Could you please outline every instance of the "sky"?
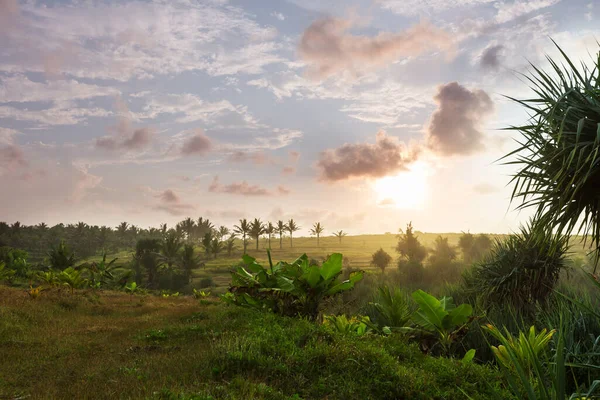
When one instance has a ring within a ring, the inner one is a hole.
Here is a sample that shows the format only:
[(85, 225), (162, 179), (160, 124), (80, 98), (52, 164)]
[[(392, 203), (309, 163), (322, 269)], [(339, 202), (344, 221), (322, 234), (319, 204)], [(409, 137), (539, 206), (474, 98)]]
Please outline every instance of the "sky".
[(85, 221), (90, 224), (114, 226), (123, 220), (143, 227), (173, 224), (186, 217), (208, 217), (218, 225), (231, 226), (241, 218), (258, 217), (266, 221), (295, 219), (305, 232), (317, 220), (330, 232), (343, 230), (352, 234), (395, 232), (411, 220), (416, 229), (429, 232), (511, 232), (530, 215), (515, 211), (509, 181), (514, 169), (497, 160), (515, 148), (516, 133), (502, 129), (527, 122), (527, 112), (505, 97), (527, 98), (530, 94), (521, 74), (527, 72), (529, 62), (544, 67), (546, 54), (557, 55), (551, 37), (573, 58), (588, 61), (598, 50), (600, 1), (556, 0), (225, 0), (70, 1), (0, 0), (0, 220), (29, 224)]

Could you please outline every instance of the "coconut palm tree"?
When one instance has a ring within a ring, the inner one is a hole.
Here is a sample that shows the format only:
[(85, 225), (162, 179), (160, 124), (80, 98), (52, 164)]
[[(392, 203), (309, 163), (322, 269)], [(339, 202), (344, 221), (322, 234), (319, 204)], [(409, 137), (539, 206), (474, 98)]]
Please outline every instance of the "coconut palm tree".
[(520, 200), (519, 209), (531, 207), (535, 210), (535, 218), (541, 222), (535, 226), (552, 228), (567, 235), (575, 231), (591, 241), (596, 250), (600, 249), (600, 142), (598, 136), (600, 93), (600, 57), (593, 58), (591, 65), (576, 66), (557, 45), (563, 59), (560, 63), (550, 59), (551, 73), (534, 67), (532, 75), (527, 77), (532, 88), (536, 94), (533, 99), (522, 100), (512, 99), (527, 109), (531, 118), (522, 126), (511, 128), (521, 133), (520, 146), (503, 158), (516, 158), (506, 162), (520, 167), (511, 181), (515, 185), (511, 198)]
[(316, 235), (317, 239), (317, 248), (319, 245), (320, 234), (324, 231), (324, 227), (319, 223), (321, 222), (318, 222), (314, 224), (312, 230), (311, 228), (310, 232), (312, 235)]
[(192, 241), (194, 237), (196, 227), (196, 223), (195, 222), (192, 218), (189, 217), (187, 218), (181, 222), (181, 225), (182, 229), (185, 233), (188, 241)]
[(274, 233), (276, 229), (276, 228), (271, 222), (267, 222), (269, 223), (265, 226), (264, 233), (268, 235), (268, 248), (271, 249), (271, 242), (272, 236)]
[(234, 251), (236, 247), (235, 244), (235, 234), (231, 234), (229, 238), (225, 243), (225, 248), (227, 251), (228, 256), (231, 257), (232, 252)]
[(210, 231), (214, 231), (214, 225), (208, 220), (210, 219), (204, 219), (203, 217), (199, 217), (197, 222), (196, 225), (197, 233), (197, 237), (202, 238)]
[(183, 245), (180, 237), (175, 233), (169, 233), (160, 246), (158, 257), (159, 262), (162, 267), (171, 271), (174, 265), (178, 264), (180, 257), (180, 252)]
[(225, 226), (220, 226), (218, 230), (219, 236), (221, 241), (223, 241), (223, 238), (228, 235), (230, 234), (230, 229)]
[(256, 241), (256, 248), (258, 251), (259, 245), (259, 239), (261, 234), (265, 233), (265, 227), (261, 220), (257, 218), (255, 218), (250, 225), (250, 234)]
[(214, 237), (211, 242), (210, 245), (210, 250), (214, 257), (214, 259), (217, 259), (217, 255), (223, 250), (224, 246), (223, 242), (217, 237)]
[(287, 231), (288, 229), (287, 225), (282, 221), (280, 219), (277, 223), (277, 224), (275, 227), (275, 231), (279, 234), (280, 242), (280, 249), (282, 249), (282, 245), (283, 233)]
[(347, 236), (347, 233), (342, 230), (335, 232), (332, 234), (339, 239), (339, 243), (341, 244), (342, 240), (343, 237)]
[(242, 235), (243, 247), (243, 253), (246, 254), (247, 250), (247, 237), (250, 232), (250, 225), (247, 220), (247, 219), (244, 218), (239, 220), (239, 225), (235, 225), (234, 228), (234, 232), (238, 234)]
[(296, 223), (293, 219), (290, 219), (286, 225), (287, 229), (287, 230), (290, 234), (290, 240), (291, 246), (293, 249), (293, 233), (301, 229)]
[(193, 244), (188, 244), (184, 245), (180, 260), (180, 265), (184, 272), (188, 280), (188, 284), (191, 280), (192, 272), (195, 269), (199, 268), (201, 264), (200, 257), (195, 254), (195, 249)]

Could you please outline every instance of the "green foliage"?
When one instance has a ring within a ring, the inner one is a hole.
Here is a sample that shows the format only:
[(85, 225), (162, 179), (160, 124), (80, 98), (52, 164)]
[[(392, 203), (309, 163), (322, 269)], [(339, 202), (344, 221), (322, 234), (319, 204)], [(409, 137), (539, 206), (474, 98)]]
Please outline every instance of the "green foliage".
[(209, 276), (210, 277), (206, 277), (199, 280), (198, 285), (200, 288), (204, 288), (215, 287), (216, 285), (213, 278)]
[(489, 303), (509, 303), (520, 308), (529, 307), (536, 302), (543, 302), (551, 292), (559, 278), (561, 271), (566, 268), (567, 237), (554, 233), (546, 227), (542, 227), (536, 224), (530, 224), (530, 227), (522, 228), (520, 233), (511, 235), (506, 239), (495, 243), (489, 255), (464, 276), (467, 290), (480, 295)]
[(419, 307), (412, 316), (412, 321), (419, 327), (435, 337), (444, 354), (449, 354), (453, 343), (460, 339), (465, 333), (466, 326), (470, 320), (473, 312), (471, 305), (467, 304), (455, 305), (451, 297), (443, 297), (439, 299), (421, 290), (417, 290), (412, 295), (412, 297)]
[(30, 266), (27, 261), (28, 257), (28, 253), (26, 251), (6, 246), (0, 248), (0, 262), (4, 262), (7, 268), (15, 271), (14, 277), (25, 278), (29, 275), (30, 270)]
[(369, 324), (370, 326), (370, 321), (368, 316), (354, 316), (349, 319), (344, 315), (334, 316), (336, 315), (329, 315), (324, 317), (324, 325), (332, 327), (336, 331), (343, 334), (351, 334), (355, 335), (360, 336), (364, 335), (370, 331)]
[(189, 282), (191, 279), (192, 271), (201, 267), (202, 263), (199, 256), (195, 255), (195, 249), (194, 245), (190, 244), (185, 244), (182, 251), (181, 255), (180, 264), (183, 271)]
[(407, 326), (411, 318), (412, 313), (409, 300), (403, 292), (397, 288), (392, 292), (388, 286), (378, 287), (377, 295), (374, 302), (369, 303), (370, 307), (368, 313), (371, 318), (371, 321), (380, 327), (399, 328)]
[(430, 262), (433, 264), (448, 264), (452, 262), (456, 257), (456, 251), (453, 247), (449, 245), (447, 237), (438, 236), (435, 241), (433, 250), (431, 251), (430, 258)]
[(396, 250), (402, 258), (411, 263), (415, 263), (419, 264), (423, 262), (427, 255), (427, 249), (419, 242), (418, 238), (414, 233), (412, 223), (408, 223), (405, 233), (401, 229), (398, 238), (398, 242), (396, 248)]
[(51, 268), (58, 270), (62, 270), (73, 267), (75, 263), (75, 255), (69, 248), (65, 241), (61, 240), (58, 245), (50, 250), (48, 254), (48, 260)]
[(211, 292), (206, 292), (202, 290), (198, 290), (194, 288), (193, 289), (193, 294), (194, 298), (199, 299), (204, 299), (210, 296)]
[(0, 282), (4, 281), (6, 282), (10, 282), (13, 278), (15, 274), (14, 270), (8, 268), (5, 263), (0, 261)]
[(130, 283), (129, 283), (124, 287), (125, 291), (131, 295), (132, 295), (138, 292), (139, 290), (139, 286), (135, 281)]
[(87, 268), (90, 273), (90, 285), (94, 287), (99, 287), (108, 285), (114, 281), (116, 277), (115, 273), (117, 268), (115, 264), (117, 258), (107, 261), (107, 255), (104, 251), (101, 261), (97, 262), (92, 262)]
[(43, 282), (47, 285), (51, 287), (57, 286), (60, 282), (58, 276), (55, 271), (51, 270), (47, 270), (49, 271), (42, 271), (37, 274), (38, 279)]
[(75, 270), (72, 266), (64, 270), (58, 274), (58, 280), (62, 285), (67, 286), (73, 295), (74, 290), (82, 288), (86, 286), (89, 281), (83, 277), (81, 271)]
[(376, 266), (377, 268), (381, 269), (381, 270), (383, 274), (386, 268), (392, 260), (392, 257), (386, 252), (381, 248), (375, 252), (372, 256), (372, 264)]
[(232, 273), (232, 284), (227, 295), (222, 298), (232, 304), (264, 310), (269, 310), (275, 313), (288, 316), (300, 316), (315, 320), (319, 313), (323, 300), (330, 297), (353, 288), (355, 284), (363, 278), (363, 272), (353, 273), (348, 279), (343, 281), (338, 279), (342, 272), (342, 254), (334, 253), (321, 266), (311, 265), (308, 257), (304, 254), (292, 263), (280, 262), (267, 268), (257, 263), (255, 259), (246, 255), (243, 258), (245, 266), (239, 267)]
[(476, 236), (468, 232), (462, 234), (459, 239), (459, 247), (463, 255), (463, 259), (467, 264), (480, 261), (489, 251), (492, 245), (492, 242), (489, 236), (484, 234), (480, 234)]
[(520, 146), (504, 158), (516, 156), (516, 160), (506, 162), (520, 167), (512, 180), (514, 187), (512, 198), (521, 200), (520, 208), (532, 207), (538, 220), (549, 229), (555, 228), (562, 233), (578, 232), (590, 238), (597, 249), (600, 242), (600, 204), (598, 200), (600, 193), (600, 134), (598, 134), (600, 93), (600, 52), (590, 65), (582, 64), (578, 68), (567, 55), (556, 45), (562, 56), (561, 64), (548, 57), (551, 68), (550, 74), (532, 65), (533, 73), (525, 76), (536, 96), (526, 100), (511, 99), (527, 109), (532, 118), (524, 125), (512, 128), (521, 134)]

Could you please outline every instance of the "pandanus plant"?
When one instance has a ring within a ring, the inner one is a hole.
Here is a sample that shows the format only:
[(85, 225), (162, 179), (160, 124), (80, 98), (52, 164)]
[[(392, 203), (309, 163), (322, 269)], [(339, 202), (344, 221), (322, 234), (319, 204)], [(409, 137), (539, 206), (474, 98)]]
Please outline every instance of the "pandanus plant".
[[(519, 147), (503, 158), (515, 158), (506, 162), (520, 167), (511, 181), (515, 184), (511, 199), (518, 199), (521, 203), (518, 208), (532, 207), (535, 211), (535, 218), (541, 221), (541, 225), (568, 235), (573, 232), (582, 234), (597, 251), (600, 245), (600, 52), (589, 65), (583, 64), (578, 68), (557, 44), (562, 59), (560, 63), (547, 56), (551, 67), (549, 73), (532, 65), (533, 73), (525, 76), (535, 95), (526, 100), (511, 99), (526, 108), (532, 118), (525, 125), (509, 128), (520, 133)], [(599, 261), (596, 256), (595, 272)]]

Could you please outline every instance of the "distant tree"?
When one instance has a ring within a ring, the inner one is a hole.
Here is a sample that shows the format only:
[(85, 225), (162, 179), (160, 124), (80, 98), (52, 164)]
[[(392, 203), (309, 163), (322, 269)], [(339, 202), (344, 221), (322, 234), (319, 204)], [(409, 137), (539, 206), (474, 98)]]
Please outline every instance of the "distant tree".
[(332, 234), (339, 239), (339, 243), (341, 244), (342, 240), (343, 237), (347, 236), (347, 233), (342, 230), (335, 232)]
[(214, 259), (217, 259), (217, 255), (222, 251), (224, 247), (224, 243), (217, 237), (214, 237), (211, 242), (210, 249), (210, 250), (214, 257)]
[(265, 227), (264, 232), (264, 233), (268, 235), (268, 248), (271, 249), (271, 242), (272, 236), (276, 230), (276, 227), (270, 222), (268, 222)]
[(427, 250), (419, 241), (413, 232), (413, 228), (412, 223), (408, 223), (405, 233), (401, 229), (398, 238), (398, 243), (395, 250), (401, 255), (401, 257), (412, 263), (417, 263), (421, 264), (427, 256)]
[(207, 231), (201, 241), (203, 248), (204, 246), (206, 256), (209, 257), (212, 252), (212, 243), (215, 236), (212, 231)]
[(214, 230), (214, 226), (210, 221), (209, 219), (205, 219), (201, 217), (199, 217), (197, 222), (196, 225), (196, 230), (197, 230), (196, 234), (198, 238), (203, 238), (206, 234), (206, 233), (210, 232)]
[(456, 252), (455, 248), (449, 245), (447, 237), (438, 236), (435, 241), (433, 249), (430, 255), (430, 260), (432, 264), (444, 264), (451, 263), (456, 257)]
[(459, 237), (459, 247), (463, 255), (463, 260), (469, 264), (481, 261), (485, 255), (489, 252), (492, 246), (492, 241), (488, 235), (480, 234), (476, 236), (468, 232), (464, 233)]
[(166, 267), (167, 270), (172, 271), (174, 265), (179, 264), (180, 256), (180, 252), (182, 248), (183, 244), (180, 237), (177, 234), (171, 233), (163, 240), (160, 246), (158, 257), (160, 266)]
[(232, 253), (235, 249), (236, 248), (235, 241), (235, 234), (231, 234), (229, 238), (225, 243), (225, 248), (229, 257), (231, 257)]
[(196, 224), (194, 220), (189, 217), (187, 218), (181, 222), (181, 227), (184, 232), (185, 232), (187, 240), (191, 242), (194, 238), (196, 229)]
[(381, 269), (382, 274), (383, 274), (386, 268), (392, 260), (392, 257), (386, 252), (381, 248), (379, 250), (375, 252), (372, 256), (372, 263), (377, 267)]
[(301, 229), (296, 223), (293, 219), (290, 219), (287, 224), (287, 230), (290, 234), (290, 240), (291, 246), (293, 249), (293, 233)]
[(221, 242), (222, 241), (224, 240), (224, 237), (230, 234), (230, 229), (225, 226), (220, 226), (218, 231)]
[(317, 247), (319, 247), (319, 242), (321, 233), (323, 233), (324, 229), (320, 222), (318, 222), (313, 225), (313, 228), (311, 228), (310, 232), (312, 235), (316, 235), (317, 239)]
[(284, 231), (285, 233), (288, 229), (287, 225), (283, 222), (284, 221), (279, 220), (275, 228), (277, 233), (279, 234), (280, 244), (280, 249), (282, 249), (282, 242)]
[(192, 271), (200, 267), (201, 263), (200, 257), (195, 254), (195, 249), (193, 244), (184, 244), (183, 250), (181, 254), (180, 265), (183, 270), (186, 277), (187, 277), (188, 283), (191, 281)]
[(261, 234), (265, 233), (265, 227), (263, 223), (257, 218), (255, 218), (250, 225), (250, 233), (252, 237), (256, 240), (256, 248), (258, 251), (259, 245), (259, 239)]
[(133, 264), (136, 277), (136, 282), (142, 282), (142, 269), (146, 270), (147, 279), (149, 287), (155, 287), (159, 264), (157, 255), (161, 247), (161, 241), (157, 239), (139, 239), (136, 244), (136, 251), (133, 260)]
[(58, 245), (50, 250), (48, 254), (48, 260), (51, 268), (61, 271), (67, 268), (74, 266), (75, 262), (75, 255), (69, 248), (65, 241), (61, 240)]
[(246, 219), (245, 218), (240, 220), (239, 221), (239, 225), (235, 225), (234, 228), (234, 232), (242, 236), (243, 248), (243, 253), (246, 254), (247, 252), (247, 236), (249, 235), (250, 231), (250, 225)]

